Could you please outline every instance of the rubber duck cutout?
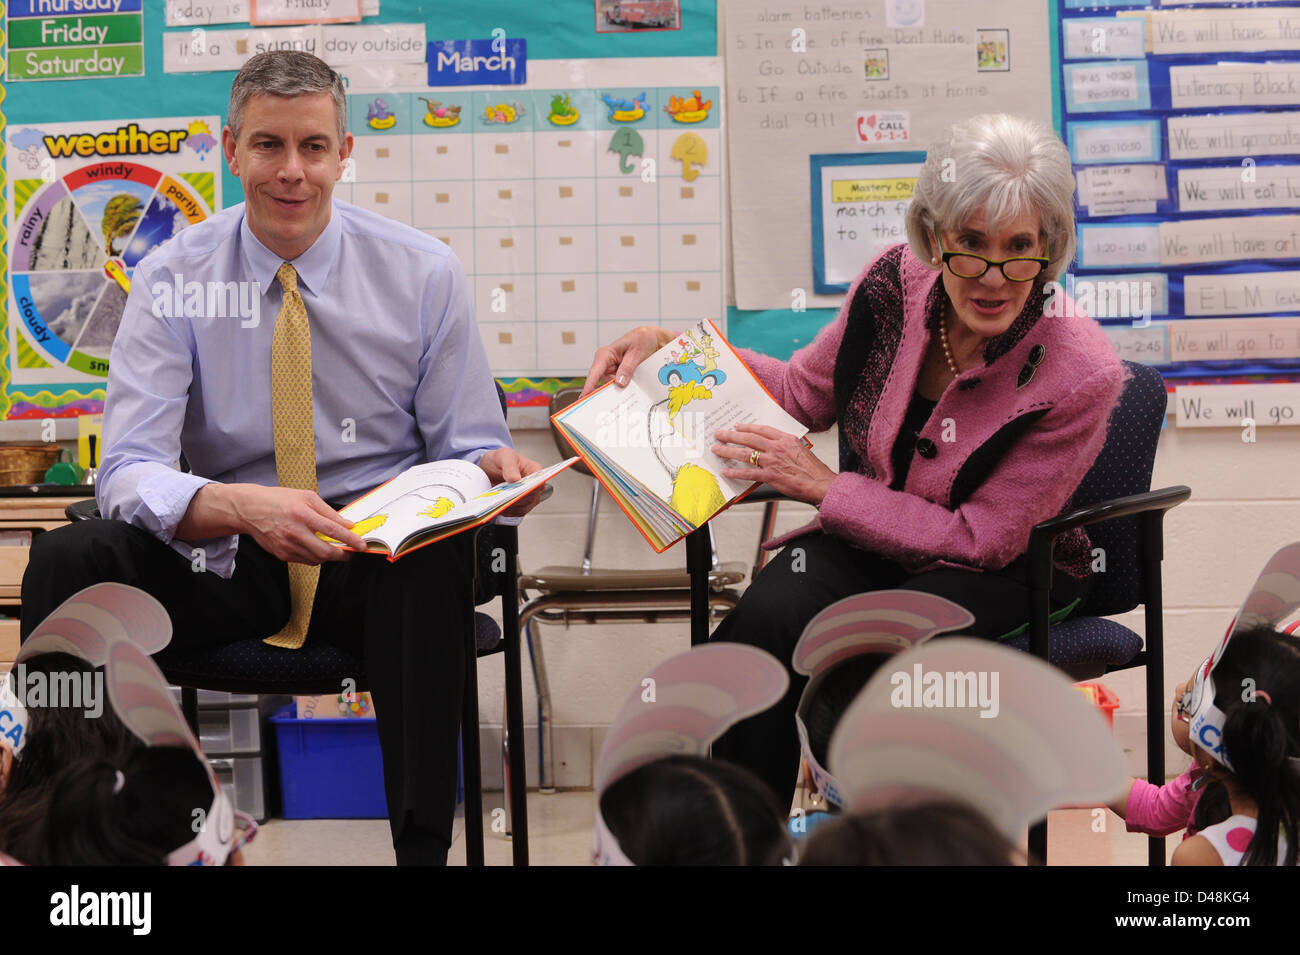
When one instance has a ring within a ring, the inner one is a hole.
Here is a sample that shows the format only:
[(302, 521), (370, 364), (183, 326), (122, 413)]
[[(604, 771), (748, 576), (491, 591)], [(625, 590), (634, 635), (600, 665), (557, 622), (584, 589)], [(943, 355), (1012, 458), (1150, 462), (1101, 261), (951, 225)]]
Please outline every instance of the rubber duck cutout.
[(608, 151), (618, 153), (620, 157), (620, 163), (619, 168), (622, 173), (629, 174), (635, 171), (636, 165), (629, 162), (631, 156), (644, 156), (644, 140), (635, 128), (623, 128), (615, 131), (608, 147)]
[(432, 101), (424, 97), (419, 97), (426, 105), (427, 110), (423, 120), (426, 125), (437, 128), (455, 126), (460, 120), (461, 107), (457, 105), (445, 105), (439, 101)]
[(635, 122), (645, 116), (647, 94), (643, 92), (633, 100), (624, 99), (603, 95), (602, 100), (609, 109), (608, 120), (618, 122)]
[(576, 123), (579, 118), (579, 111), (571, 105), (569, 93), (557, 94), (552, 97), (548, 120), (553, 124), (559, 126), (568, 126)]
[(502, 103), (486, 106), (483, 122), (490, 124), (513, 124), (525, 115), (525, 109), (517, 100), (510, 104)]
[(697, 133), (687, 132), (680, 135), (674, 143), (670, 154), (672, 159), (683, 162), (682, 178), (689, 183), (693, 181), (700, 175), (697, 167), (707, 164), (708, 154), (707, 144)]
[(692, 90), (693, 96), (689, 98), (682, 98), (670, 96), (669, 104), (664, 109), (674, 121), (681, 123), (697, 123), (706, 119), (712, 104), (712, 100), (703, 100), (701, 92), (697, 90)]
[(382, 130), (392, 128), (396, 123), (396, 116), (389, 107), (385, 99), (378, 97), (369, 104), (366, 118), (368, 125), (372, 128)]

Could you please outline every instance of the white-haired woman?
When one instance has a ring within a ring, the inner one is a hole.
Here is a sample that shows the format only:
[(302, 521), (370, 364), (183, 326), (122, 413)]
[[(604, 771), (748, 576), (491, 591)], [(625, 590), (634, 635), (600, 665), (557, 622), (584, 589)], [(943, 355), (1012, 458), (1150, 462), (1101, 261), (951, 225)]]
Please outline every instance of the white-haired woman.
[[(957, 124), (929, 150), (907, 216), (909, 242), (886, 250), (855, 280), (835, 321), (786, 362), (742, 350), (746, 362), (780, 404), (814, 432), (838, 423), (845, 460), (837, 474), (790, 435), (749, 424), (718, 433), (715, 452), (735, 463), (724, 475), (762, 481), (819, 509), (816, 520), (772, 545), (793, 544), (768, 564), (712, 638), (757, 644), (787, 662), (804, 625), (826, 605), (856, 592), (896, 587), (932, 592), (956, 601), (976, 615), (972, 634), (998, 639), (1027, 622), (1028, 590), (1022, 560), (1032, 526), (1063, 511), (1104, 442), (1107, 422), (1122, 388), (1123, 368), (1097, 323), (1068, 307), (1044, 318), (1045, 284), (1059, 277), (1074, 256), (1073, 176), (1068, 152), (1051, 130), (1010, 115), (981, 115)], [(792, 716), (805, 680), (798, 678), (783, 703), (733, 729), (714, 750), (756, 771), (783, 797), (793, 789), (799, 749)], [(673, 337), (667, 329), (639, 328), (596, 353), (587, 386), (612, 374), (621, 384), (640, 361)], [(1087, 592), (1091, 546), (1079, 530), (1058, 541), (1053, 607), (1063, 611)]]

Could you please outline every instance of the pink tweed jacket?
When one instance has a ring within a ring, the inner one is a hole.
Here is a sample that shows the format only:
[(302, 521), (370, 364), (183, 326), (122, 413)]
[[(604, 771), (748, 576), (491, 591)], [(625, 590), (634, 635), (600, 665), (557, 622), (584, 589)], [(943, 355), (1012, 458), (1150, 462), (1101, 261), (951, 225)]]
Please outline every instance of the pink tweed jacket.
[[(1043, 317), (1037, 289), (1010, 330), (989, 343), (985, 364), (966, 370), (947, 387), (917, 440), (917, 449), (901, 492), (889, 489), (894, 474), (890, 455), (918, 381), (926, 349), (945, 298), (938, 272), (919, 262), (906, 245), (884, 251), (854, 283), (835, 321), (787, 362), (742, 350), (742, 357), (782, 407), (815, 433), (838, 423), (834, 385), (836, 362), (851, 322), (872, 322), (873, 347), (839, 427), (860, 460), (858, 472), (842, 472), (834, 479), (813, 523), (769, 543), (772, 548), (819, 529), (898, 562), (913, 573), (944, 566), (989, 569), (1004, 567), (1026, 551), (1032, 526), (1062, 512), (1103, 445), (1108, 421), (1123, 386), (1125, 370), (1098, 324), (1070, 305), (1065, 316)], [(1056, 546), (1056, 565), (1079, 577), (1088, 575), (1088, 538), (1080, 531)], [(1021, 383), (1032, 356), (1040, 359), (1029, 381)]]

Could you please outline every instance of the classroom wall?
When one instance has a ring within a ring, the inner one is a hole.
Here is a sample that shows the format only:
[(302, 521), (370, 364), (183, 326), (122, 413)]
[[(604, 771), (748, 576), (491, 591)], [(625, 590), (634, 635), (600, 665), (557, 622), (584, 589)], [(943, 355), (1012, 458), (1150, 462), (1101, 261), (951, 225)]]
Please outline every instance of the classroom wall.
[[(1152, 487), (1186, 484), (1193, 490), (1191, 499), (1168, 514), (1165, 530), (1165, 689), (1156, 705), (1163, 714), (1169, 712), (1174, 686), (1186, 679), (1220, 638), (1265, 561), (1280, 546), (1300, 537), (1300, 500), (1295, 499), (1296, 475), (1300, 473), (1300, 445), (1292, 428), (1259, 428), (1255, 444), (1243, 444), (1238, 429), (1176, 429), (1171, 415), (1158, 448)], [(590, 786), (591, 768), (605, 729), (643, 672), (663, 659), (690, 646), (686, 623), (579, 626), (540, 625), (552, 692), (559, 786)], [(591, 480), (569, 471), (554, 483), (556, 491), (520, 528), (520, 563), (524, 571), (547, 564), (579, 564), (583, 553)], [(595, 564), (607, 567), (684, 567), (685, 556), (681, 546), (656, 556), (605, 495), (599, 519)], [(1132, 774), (1145, 773), (1145, 670), (1138, 669), (1108, 676), (1104, 681), (1122, 701), (1114, 724)], [(714, 521), (721, 561), (742, 561), (752, 568), (762, 506), (741, 504)], [(480, 661), (481, 710), (487, 746), (499, 745), (503, 694), (502, 657), (498, 655)], [(549, 431), (515, 430), (520, 451), (546, 464), (559, 459)], [(536, 771), (535, 699), (525, 662), (525, 692), (530, 781)], [(805, 505), (782, 504), (779, 532), (801, 526), (813, 512)], [(1166, 770), (1174, 775), (1186, 768), (1185, 758), (1166, 736)], [(834, 432), (817, 437), (816, 451), (832, 466), (837, 454)], [(1141, 610), (1117, 619), (1143, 634), (1144, 622)], [(483, 760), (487, 779), (500, 778), (491, 748)]]

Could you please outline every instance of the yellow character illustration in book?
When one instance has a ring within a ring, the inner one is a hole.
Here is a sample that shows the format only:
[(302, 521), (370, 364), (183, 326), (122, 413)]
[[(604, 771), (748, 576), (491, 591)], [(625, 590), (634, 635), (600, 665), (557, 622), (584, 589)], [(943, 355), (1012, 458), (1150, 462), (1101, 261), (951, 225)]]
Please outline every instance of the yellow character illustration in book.
[(418, 512), (419, 516), (422, 516), (436, 519), (441, 517), (450, 511), (456, 505), (451, 500), (445, 497), (439, 497), (432, 506)]
[[(658, 372), (658, 381), (668, 387), (668, 397), (652, 406), (648, 424), (651, 449), (673, 482), (669, 504), (680, 515), (695, 526), (702, 524), (726, 503), (715, 475), (700, 466), (688, 463), (674, 466), (665, 453), (668, 440), (686, 437), (680, 413), (691, 402), (712, 399), (714, 389), (725, 382), (726, 374), (716, 365), (719, 354), (711, 337), (698, 326), (700, 334), (698, 341), (693, 330), (689, 330), (677, 339), (669, 360)], [(661, 417), (667, 421), (668, 429), (656, 435), (656, 419)]]

